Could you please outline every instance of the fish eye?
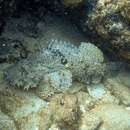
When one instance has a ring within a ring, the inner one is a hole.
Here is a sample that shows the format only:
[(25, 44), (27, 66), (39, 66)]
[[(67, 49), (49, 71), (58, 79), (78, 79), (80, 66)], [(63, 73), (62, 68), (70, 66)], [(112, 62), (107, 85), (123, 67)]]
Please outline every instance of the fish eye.
[(14, 46), (15, 50), (16, 49), (19, 47), (16, 43)]
[(62, 57), (61, 62), (64, 66), (65, 65), (67, 64), (67, 59), (63, 59)]

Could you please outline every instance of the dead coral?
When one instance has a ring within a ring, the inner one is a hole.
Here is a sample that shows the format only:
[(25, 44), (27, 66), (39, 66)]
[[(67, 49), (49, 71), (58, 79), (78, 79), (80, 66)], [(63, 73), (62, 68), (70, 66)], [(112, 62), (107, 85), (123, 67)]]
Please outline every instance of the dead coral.
[(78, 100), (76, 96), (72, 94), (66, 94), (62, 95), (64, 94), (59, 95), (61, 94), (57, 95), (51, 99), (51, 103), (50, 101), (49, 106), (52, 110), (53, 115), (52, 119), (53, 117), (53, 122), (56, 123), (57, 123), (57, 125), (61, 128), (68, 128), (73, 127), (71, 128), (75, 127), (76, 124), (75, 124), (78, 120), (79, 119), (79, 115)]

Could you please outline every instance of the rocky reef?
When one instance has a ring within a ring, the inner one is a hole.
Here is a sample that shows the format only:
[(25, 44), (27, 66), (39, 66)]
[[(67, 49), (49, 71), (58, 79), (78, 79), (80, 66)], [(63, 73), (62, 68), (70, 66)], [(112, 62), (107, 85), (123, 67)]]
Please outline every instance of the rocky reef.
[[(68, 0), (60, 0), (62, 1), (54, 0), (55, 1), (50, 0), (42, 2), (43, 1), (38, 1), (34, 0), (30, 2), (27, 2), (23, 0), (18, 2), (14, 0), (13, 0), (9, 2), (5, 1), (1, 1), (1, 15), (3, 20), (1, 21), (1, 25), (0, 27), (3, 28), (6, 22), (7, 22), (4, 16), (5, 16), (8, 11), (9, 16), (20, 17), (21, 14), (24, 14), (24, 11), (28, 12), (32, 15), (37, 17), (38, 19), (42, 19), (47, 14), (51, 12), (55, 12), (55, 14), (66, 17), (67, 16), (68, 16), (76, 21), (72, 21), (79, 26), (86, 35), (86, 37), (90, 37), (93, 42), (98, 43), (102, 46), (102, 50), (106, 51), (106, 50), (113, 55), (115, 55), (124, 59), (129, 60), (129, 40), (129, 8), (129, 0), (120, 1), (120, 0), (113, 1), (109, 0), (87, 0), (89, 1), (75, 0), (72, 1)], [(28, 35), (35, 35), (33, 34), (32, 33)], [(7, 8), (8, 7), (7, 11), (5, 8)], [(3, 31), (3, 29), (0, 30)]]
[[(2, 112), (0, 114), (2, 118), (1, 123), (1, 128), (4, 129), (4, 128), (8, 130), (11, 126), (14, 130), (30, 130), (34, 129), (43, 130), (61, 130), (65, 129), (70, 130), (91, 130), (95, 129), (100, 130), (104, 129), (109, 130), (113, 129), (114, 130), (118, 129), (121, 130), (125, 130), (130, 129), (130, 116), (129, 103), (127, 102), (130, 98), (130, 92), (129, 94), (130, 89), (119, 82), (115, 79), (110, 79), (104, 84), (100, 85), (96, 85), (94, 89), (90, 89), (91, 93), (97, 93), (97, 96), (91, 95), (88, 92), (84, 91), (84, 85), (79, 83), (74, 83), (72, 88), (68, 89), (68, 92), (56, 94), (48, 101), (43, 100), (42, 98), (37, 95), (35, 91), (23, 91), (19, 89), (15, 89), (11, 88), (5, 89), (4, 86), (9, 87), (4, 81), (0, 83), (1, 87), (0, 94), (0, 108)], [(124, 93), (120, 92), (119, 84)], [(42, 87), (45, 87), (45, 84), (42, 84)], [(94, 86), (88, 86), (92, 88)], [(2, 89), (2, 85), (3, 87), (4, 89)], [(103, 93), (100, 91), (104, 91)], [(120, 121), (120, 125), (118, 124)], [(123, 98), (123, 103), (122, 101)], [(10, 127), (9, 126), (10, 123)]]
[(92, 39), (94, 38), (95, 39), (103, 46), (103, 50), (107, 50), (112, 54), (122, 58), (126, 60), (129, 60), (130, 39), (129, 38), (130, 33), (129, 26), (129, 22), (130, 4), (129, 0), (122, 0), (124, 1), (118, 0), (114, 1), (110, 0), (97, 0), (91, 9), (88, 12), (87, 6), (89, 6), (90, 3), (86, 4), (88, 5), (82, 10), (84, 10), (81, 17), (81, 27), (83, 31), (87, 34), (89, 34)]
[(0, 0), (0, 84), (0, 130), (130, 130), (130, 73), (129, 75), (130, 68), (129, 61), (130, 57), (129, 24), (130, 19), (129, 14), (129, 10), (130, 4), (129, 0), (46, 0), (33, 0), (29, 1), (23, 0)]

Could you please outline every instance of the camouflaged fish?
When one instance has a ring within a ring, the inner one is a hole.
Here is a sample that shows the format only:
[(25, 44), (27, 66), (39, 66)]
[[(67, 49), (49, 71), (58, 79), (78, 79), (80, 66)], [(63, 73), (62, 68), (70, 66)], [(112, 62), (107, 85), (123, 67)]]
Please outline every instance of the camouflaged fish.
[[(104, 75), (104, 71), (105, 69), (103, 53), (94, 45), (90, 43), (81, 43), (79, 47), (74, 45), (67, 41), (58, 40), (54, 39), (49, 40), (51, 41), (46, 41), (48, 42), (48, 46), (46, 48), (42, 48), (40, 52), (38, 52), (31, 56), (26, 59), (22, 60), (15, 64), (10, 66), (6, 71), (5, 74), (5, 80), (9, 82), (10, 86), (19, 87), (23, 87), (21, 88), (27, 89), (35, 87), (38, 87), (41, 82), (46, 82), (56, 84), (55, 88), (59, 89), (63, 88), (61, 89), (69, 88), (71, 85), (72, 80), (77, 80), (86, 84), (97, 83), (99, 83)], [(49, 75), (50, 79), (46, 80), (47, 75)], [(59, 78), (61, 73), (62, 71), (62, 78)], [(57, 78), (53, 78), (56, 77), (57, 75)]]

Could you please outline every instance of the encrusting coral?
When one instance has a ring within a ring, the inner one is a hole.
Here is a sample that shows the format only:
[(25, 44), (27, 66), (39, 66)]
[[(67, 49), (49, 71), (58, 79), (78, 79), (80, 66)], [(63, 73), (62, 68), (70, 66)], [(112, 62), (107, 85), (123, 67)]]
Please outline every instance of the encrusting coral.
[(87, 16), (84, 17), (80, 16), (84, 19), (83, 25), (81, 22), (82, 28), (86, 33), (86, 34), (90, 33), (90, 35), (93, 39), (93, 37), (98, 41), (103, 44), (103, 49), (106, 49), (118, 56), (128, 60), (130, 59), (130, 51), (129, 53), (130, 45), (130, 37), (129, 39), (130, 33), (129, 25), (130, 17), (130, 1), (128, 0), (97, 0), (91, 11), (88, 12), (86, 8), (84, 12), (84, 14)]
[(41, 51), (31, 56), (26, 59), (22, 60), (8, 68), (5, 74), (5, 79), (9, 82), (11, 86), (22, 87), (25, 89), (28, 89), (34, 87), (38, 87), (41, 82), (51, 84), (50, 86), (55, 90), (64, 90), (68, 89), (71, 85), (72, 83), (72, 79), (74, 80), (78, 80), (86, 84), (95, 83), (99, 83), (101, 80), (103, 76), (105, 68), (105, 64), (104, 66), (103, 61), (104, 60), (102, 52), (94, 45), (90, 43), (83, 43), (78, 47), (75, 46), (68, 42), (53, 39), (47, 42), (49, 43), (46, 48), (42, 48)]

